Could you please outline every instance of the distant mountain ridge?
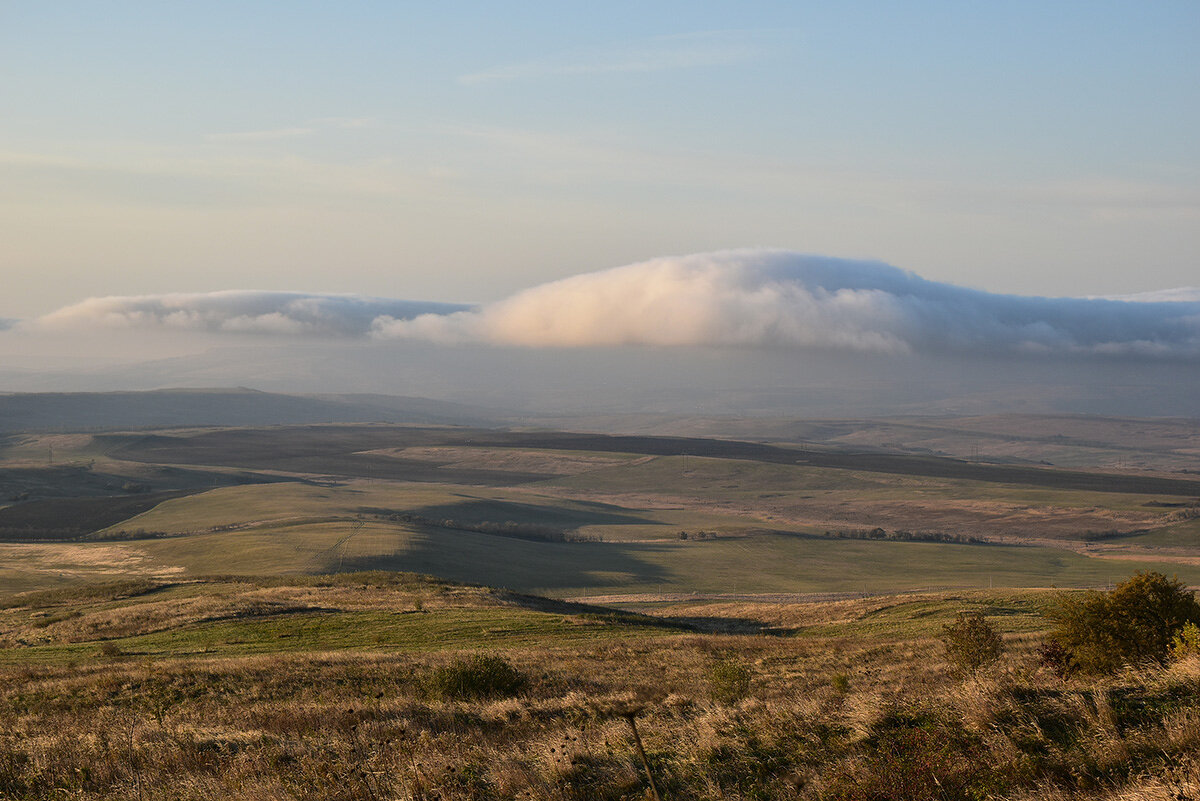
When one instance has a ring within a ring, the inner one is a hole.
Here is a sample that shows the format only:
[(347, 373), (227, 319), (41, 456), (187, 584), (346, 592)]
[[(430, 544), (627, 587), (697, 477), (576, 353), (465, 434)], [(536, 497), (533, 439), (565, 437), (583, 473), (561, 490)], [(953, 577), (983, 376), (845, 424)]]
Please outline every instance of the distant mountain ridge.
[(363, 423), (370, 422), (469, 425), (494, 425), (503, 415), (477, 407), (417, 397), (378, 395), (289, 395), (242, 388), (226, 389), (197, 389), (185, 388), (141, 391), (0, 394), (0, 432), (47, 431), (83, 431), (194, 426), (236, 426), (323, 423)]

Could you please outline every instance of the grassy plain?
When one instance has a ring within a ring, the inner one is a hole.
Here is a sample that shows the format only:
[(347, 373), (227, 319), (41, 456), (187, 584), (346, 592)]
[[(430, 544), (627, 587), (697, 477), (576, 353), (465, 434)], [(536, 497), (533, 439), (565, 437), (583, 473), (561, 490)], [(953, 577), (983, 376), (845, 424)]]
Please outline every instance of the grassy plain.
[[(0, 542), (0, 799), (412, 799), (633, 801), (652, 797), (649, 774), (662, 798), (737, 801), (886, 799), (1171, 801), (1200, 795), (1200, 665), (1190, 662), (1094, 680), (1058, 678), (1037, 656), (1059, 588), (1105, 586), (1148, 567), (1200, 584), (1200, 540), (1192, 478), (1068, 473), (1016, 461), (1010, 470), (937, 458), (829, 452), (802, 464), (803, 451), (714, 441), (705, 453), (697, 441), (381, 426), (309, 426), (100, 435), (55, 440), (56, 465), (37, 463), (50, 440), (21, 436), (0, 450), (0, 483), (14, 495), (6, 514), (44, 526), (41, 540)], [(936, 638), (962, 611), (981, 611), (1005, 639), (1001, 663), (975, 676), (957, 674)], [(502, 658), (516, 679), (504, 693), (482, 698), (448, 696), (435, 680), (483, 654)], [(83, 509), (131, 510), (125, 519), (79, 518)], [(645, 766), (638, 756), (630, 721), (635, 721), (648, 754)]]
[[(555, 799), (629, 801), (647, 798), (749, 801), (882, 799), (1176, 801), (1200, 791), (1200, 664), (1189, 662), (1098, 679), (1062, 680), (1040, 666), (1036, 654), (1048, 592), (1003, 590), (818, 601), (680, 604), (648, 618), (412, 575), (375, 573), (290, 578), (223, 578), (169, 583), (130, 581), (59, 589), (0, 599), (0, 797), (19, 799), (441, 799)], [(1006, 639), (999, 664), (971, 677), (954, 672), (936, 638), (942, 624), (963, 610), (982, 610)], [(479, 698), (446, 694), (434, 679), (482, 652), (501, 658), (518, 680), (510, 690)], [(647, 756), (642, 763), (629, 720), (634, 720)]]
[[(1200, 557), (1193, 529), (1197, 498), (1180, 493), (1189, 483), (1146, 484), (1119, 476), (1064, 474), (1044, 468), (988, 473), (952, 460), (884, 461), (871, 453), (860, 459), (813, 452), (709, 441), (500, 432), (394, 426), (310, 426), (245, 430), (206, 430), (9, 440), (12, 476), (28, 476), (30, 461), (43, 447), (75, 460), (71, 480), (59, 467), (55, 486), (0, 511), (16, 520), (43, 522), (45, 549), (9, 541), (3, 575), (13, 590), (111, 575), (299, 574), (370, 569), (407, 570), (561, 596), (705, 593), (887, 592), (937, 587), (1106, 585), (1138, 566), (1179, 573), (1188, 582), (1200, 581)], [(140, 478), (125, 495), (92, 497), (123, 475)], [(97, 509), (93, 532), (72, 505)], [(745, 459), (693, 455), (705, 449), (745, 455)], [(81, 482), (81, 499), (63, 498), (72, 479)], [(64, 531), (73, 535), (57, 561), (52, 553)], [(938, 540), (989, 541), (971, 546)], [(955, 470), (984, 478), (947, 477)], [(115, 521), (122, 509), (140, 513)]]

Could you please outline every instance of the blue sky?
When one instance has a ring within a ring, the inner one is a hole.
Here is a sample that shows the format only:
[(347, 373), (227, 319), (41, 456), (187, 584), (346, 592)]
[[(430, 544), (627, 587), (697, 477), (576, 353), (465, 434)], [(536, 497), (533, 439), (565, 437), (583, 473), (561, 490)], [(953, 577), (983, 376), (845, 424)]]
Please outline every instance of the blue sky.
[(6, 278), (0, 316), (31, 317), (91, 296), (248, 289), (342, 292), (439, 301), (490, 301), (543, 281), (659, 256), (737, 247), (771, 246), (841, 257), (879, 259), (936, 280), (1007, 293), (1057, 295), (1112, 294), (1200, 284), (1200, 148), (1200, 6), (1192, 2), (1118, 3), (448, 3), (0, 2), (0, 264)]

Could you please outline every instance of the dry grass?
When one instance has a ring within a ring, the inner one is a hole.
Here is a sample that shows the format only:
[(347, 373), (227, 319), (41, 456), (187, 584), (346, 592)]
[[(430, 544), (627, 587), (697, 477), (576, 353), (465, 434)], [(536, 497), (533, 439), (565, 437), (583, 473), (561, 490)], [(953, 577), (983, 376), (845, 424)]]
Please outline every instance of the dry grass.
[[(1036, 664), (1037, 632), (1010, 632), (1002, 662), (967, 682), (954, 676), (937, 641), (923, 632), (936, 596), (809, 604), (778, 619), (815, 627), (800, 636), (656, 633), (633, 627), (622, 637), (564, 643), (555, 636), (489, 653), (505, 659), (523, 680), (515, 696), (465, 701), (429, 693), (430, 677), (489, 644), (485, 638), (456, 649), (400, 652), (347, 651), (156, 659), (90, 652), (67, 664), (11, 663), (0, 670), (0, 798), (51, 799), (642, 799), (648, 788), (626, 716), (634, 715), (663, 799), (724, 799), (1178, 799), (1200, 791), (1200, 660), (1154, 671), (1132, 671), (1094, 684), (1063, 682)], [(546, 603), (481, 588), (403, 577), (390, 584), (359, 579), (200, 583), (166, 588), (113, 586), (72, 602), (68, 593), (37, 595), (6, 611), (8, 624), (80, 612), (38, 629), (62, 638), (82, 636), (95, 625), (124, 626), (169, 626), (166, 609), (189, 615), (270, 614), (281, 605), (524, 608)], [(737, 666), (737, 693), (713, 693), (727, 666)], [(883, 613), (909, 622), (880, 631), (866, 624)], [(819, 633), (834, 625), (864, 627), (838, 636)], [(947, 610), (964, 602), (942, 598)]]

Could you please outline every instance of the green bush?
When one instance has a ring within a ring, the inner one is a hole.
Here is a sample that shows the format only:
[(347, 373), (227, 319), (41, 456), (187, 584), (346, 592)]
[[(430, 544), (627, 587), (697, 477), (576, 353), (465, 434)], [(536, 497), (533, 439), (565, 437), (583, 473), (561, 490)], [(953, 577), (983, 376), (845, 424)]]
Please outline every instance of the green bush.
[(745, 697), (748, 693), (752, 675), (750, 669), (738, 662), (728, 660), (715, 663), (709, 670), (709, 680), (710, 696), (714, 702), (725, 704), (733, 704)]
[(437, 699), (454, 700), (472, 700), (516, 696), (527, 686), (527, 678), (514, 666), (504, 658), (492, 655), (477, 654), (467, 658), (458, 658), (448, 665), (434, 669), (425, 677), (424, 688), (429, 695)]
[(960, 612), (955, 623), (944, 625), (940, 638), (945, 646), (948, 660), (960, 671), (974, 673), (998, 660), (1003, 652), (1003, 644), (1001, 636), (979, 611), (971, 614)]
[(1200, 627), (1195, 623), (1189, 622), (1183, 626), (1181, 630), (1174, 635), (1170, 651), (1170, 660), (1177, 661), (1194, 656), (1200, 656)]
[(1084, 597), (1063, 596), (1048, 614), (1056, 625), (1050, 636), (1069, 656), (1071, 667), (1085, 673), (1111, 672), (1126, 664), (1163, 663), (1169, 658), (1174, 639), (1188, 623), (1200, 624), (1200, 606), (1193, 592), (1188, 590), (1177, 580), (1156, 572), (1138, 572), (1109, 592), (1088, 592)]

